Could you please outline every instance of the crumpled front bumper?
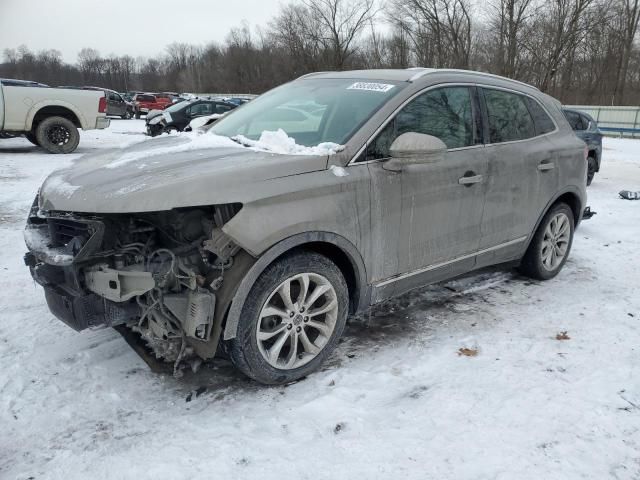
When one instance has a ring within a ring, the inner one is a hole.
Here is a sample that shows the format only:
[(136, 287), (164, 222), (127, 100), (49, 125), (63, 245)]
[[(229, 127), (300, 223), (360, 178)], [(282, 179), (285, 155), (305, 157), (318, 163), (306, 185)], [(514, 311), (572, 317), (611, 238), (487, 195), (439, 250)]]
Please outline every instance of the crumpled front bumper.
[(33, 279), (44, 288), (46, 301), (51, 312), (59, 319), (77, 331), (100, 326), (112, 326), (124, 323), (139, 314), (139, 308), (135, 305), (115, 303), (87, 290), (82, 277), (81, 268), (78, 264), (89, 257), (101, 244), (105, 225), (97, 219), (79, 219), (66, 216), (39, 216), (36, 198), (25, 231), (25, 242), (29, 251), (24, 256), (25, 265), (29, 267)]

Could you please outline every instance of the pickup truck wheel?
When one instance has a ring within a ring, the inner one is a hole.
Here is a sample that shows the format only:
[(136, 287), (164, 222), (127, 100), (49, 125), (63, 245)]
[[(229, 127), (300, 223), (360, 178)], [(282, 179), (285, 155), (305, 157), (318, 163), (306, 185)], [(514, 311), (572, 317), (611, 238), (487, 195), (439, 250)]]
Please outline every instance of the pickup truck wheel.
[(229, 351), (232, 362), (246, 375), (264, 384), (285, 384), (304, 377), (318, 368), (334, 349), (344, 329), (348, 308), (348, 290), (343, 275), (335, 264), (325, 257), (313, 252), (298, 252), (281, 258), (268, 267), (255, 282), (243, 307), (235, 339), (230, 340)]
[(521, 263), (519, 269), (524, 275), (541, 280), (547, 280), (556, 276), (565, 264), (570, 252), (574, 233), (574, 216), (570, 207), (564, 203), (558, 203), (551, 208), (544, 217), (537, 230)]
[(35, 133), (38, 144), (48, 152), (56, 154), (62, 153), (64, 154), (73, 152), (77, 147), (79, 143), (80, 135), (75, 125), (69, 120), (65, 118), (54, 116), (45, 119), (38, 124)]
[(37, 139), (35, 134), (31, 132), (28, 132), (24, 134), (24, 136), (25, 138), (34, 145), (39, 146)]

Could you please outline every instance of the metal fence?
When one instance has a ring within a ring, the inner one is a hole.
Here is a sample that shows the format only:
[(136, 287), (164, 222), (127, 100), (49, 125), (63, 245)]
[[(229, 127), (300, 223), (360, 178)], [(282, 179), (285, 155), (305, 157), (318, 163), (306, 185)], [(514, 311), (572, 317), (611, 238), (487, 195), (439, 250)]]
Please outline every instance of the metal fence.
[(600, 129), (605, 135), (620, 136), (632, 136), (630, 137), (640, 136), (640, 107), (626, 106), (593, 106), (577, 105), (571, 106), (567, 105), (566, 107), (572, 109), (584, 112), (592, 116), (596, 121)]

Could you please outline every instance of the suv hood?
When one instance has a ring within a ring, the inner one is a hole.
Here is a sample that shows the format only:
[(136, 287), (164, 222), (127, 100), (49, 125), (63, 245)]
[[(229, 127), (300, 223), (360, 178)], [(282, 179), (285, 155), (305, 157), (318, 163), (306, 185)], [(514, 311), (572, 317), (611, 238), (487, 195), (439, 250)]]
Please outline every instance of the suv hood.
[(123, 149), (107, 150), (95, 155), (84, 156), (67, 168), (52, 173), (44, 182), (39, 193), (39, 207), (43, 210), (71, 211), (89, 213), (126, 213), (169, 210), (173, 208), (238, 202), (244, 203), (263, 196), (274, 187), (273, 179), (326, 169), (328, 157), (324, 155), (283, 155), (244, 147), (227, 138), (208, 134), (189, 134), (148, 140)]

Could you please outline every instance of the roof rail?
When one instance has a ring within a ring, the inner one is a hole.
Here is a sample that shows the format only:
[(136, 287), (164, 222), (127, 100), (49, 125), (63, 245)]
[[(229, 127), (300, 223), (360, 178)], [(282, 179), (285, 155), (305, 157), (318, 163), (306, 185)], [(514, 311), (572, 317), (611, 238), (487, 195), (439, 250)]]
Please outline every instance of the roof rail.
[(485, 72), (461, 69), (439, 69), (419, 67), (413, 67), (406, 70), (414, 70), (419, 71), (418, 73), (409, 79), (410, 82), (414, 81), (423, 76), (429, 73), (437, 72), (441, 72), (462, 73), (467, 73), (477, 75), (504, 80), (515, 83), (532, 88), (536, 90), (540, 90), (534, 86), (524, 82), (512, 79), (506, 77)]
[(332, 73), (328, 71), (320, 71), (318, 72), (312, 72), (308, 73), (296, 78), (296, 80), (297, 80), (309, 77), (314, 76), (318, 74), (327, 73)]

